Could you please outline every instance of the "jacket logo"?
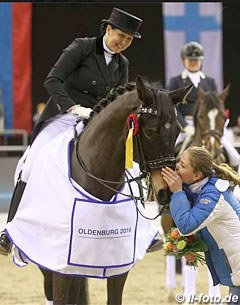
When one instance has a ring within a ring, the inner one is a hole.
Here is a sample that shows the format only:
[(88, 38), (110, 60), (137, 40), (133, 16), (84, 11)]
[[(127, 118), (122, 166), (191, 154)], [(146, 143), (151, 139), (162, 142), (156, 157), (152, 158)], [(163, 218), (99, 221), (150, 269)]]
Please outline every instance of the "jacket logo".
[(209, 199), (203, 198), (198, 201), (202, 204), (209, 204), (211, 201)]

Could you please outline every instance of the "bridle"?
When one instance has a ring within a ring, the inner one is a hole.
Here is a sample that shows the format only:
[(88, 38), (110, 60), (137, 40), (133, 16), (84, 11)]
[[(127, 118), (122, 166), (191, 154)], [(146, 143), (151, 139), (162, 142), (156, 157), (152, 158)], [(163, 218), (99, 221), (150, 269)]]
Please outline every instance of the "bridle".
[(204, 142), (205, 140), (205, 138), (208, 137), (213, 137), (219, 142), (221, 142), (221, 138), (223, 134), (224, 133), (217, 130), (211, 130), (209, 129), (207, 130), (202, 133), (201, 132), (201, 136)]
[[(176, 158), (173, 156), (163, 157), (162, 155), (160, 158), (152, 160), (147, 161), (145, 155), (142, 143), (142, 134), (143, 133), (139, 132), (134, 136), (136, 137), (136, 141), (139, 153), (139, 165), (141, 172), (149, 174), (153, 170), (158, 170), (167, 167), (175, 168), (176, 164)], [(137, 111), (137, 115), (136, 117), (138, 122), (141, 115), (148, 114), (152, 115), (157, 116), (158, 112), (154, 109), (149, 107), (139, 107)]]
[[(78, 153), (79, 142), (81, 135), (79, 137), (76, 130), (75, 135), (76, 159), (86, 175), (93, 179), (108, 189), (122, 195), (133, 199), (137, 208), (137, 202), (139, 199), (144, 206), (143, 187), (140, 181), (150, 175), (151, 170), (155, 170), (160, 169), (167, 166), (171, 167), (175, 167), (176, 163), (176, 159), (172, 156), (168, 157), (161, 157), (158, 159), (146, 161), (145, 155), (142, 143), (141, 132), (135, 132), (135, 135), (139, 152), (139, 165), (141, 173), (138, 177), (132, 177), (129, 179), (125, 173), (126, 183), (128, 184), (131, 194), (126, 194), (111, 186), (108, 184), (115, 184), (117, 185), (125, 183), (122, 181), (110, 181), (96, 176), (91, 173), (88, 169), (82, 158)], [(140, 116), (144, 114), (150, 114), (156, 116), (158, 113), (156, 109), (145, 107), (140, 106), (137, 110), (137, 114), (136, 118), (133, 123), (138, 124)], [(135, 182), (138, 184), (140, 196), (133, 195), (131, 186), (131, 182)], [(153, 218), (150, 218), (143, 215), (140, 210), (139, 212), (142, 216), (148, 219), (153, 220), (157, 218), (163, 212), (164, 207), (162, 204), (162, 208), (158, 215)], [(126, 172), (130, 175), (129, 171)], [(130, 116), (133, 118), (133, 114)], [(127, 122), (128, 125), (131, 122)]]

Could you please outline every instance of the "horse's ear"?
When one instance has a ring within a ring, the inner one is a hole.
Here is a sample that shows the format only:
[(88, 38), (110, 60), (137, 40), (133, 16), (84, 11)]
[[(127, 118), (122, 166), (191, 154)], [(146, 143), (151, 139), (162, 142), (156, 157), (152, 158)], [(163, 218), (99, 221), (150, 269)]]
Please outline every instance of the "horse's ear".
[(191, 85), (189, 85), (185, 87), (180, 88), (173, 91), (170, 91), (169, 93), (169, 97), (173, 100), (171, 101), (175, 104), (184, 102), (184, 100), (188, 94), (189, 94), (193, 87), (192, 83)]
[(199, 103), (202, 104), (205, 102), (204, 96), (205, 98), (205, 92), (200, 85), (199, 87), (198, 85), (197, 90), (197, 94), (199, 98)]
[(229, 91), (231, 86), (232, 85), (228, 84), (225, 89), (224, 89), (222, 93), (220, 93), (218, 97), (220, 97), (218, 98), (224, 102), (229, 93)]
[(201, 98), (202, 96), (202, 99), (205, 95), (205, 92), (200, 85), (199, 87), (198, 85), (197, 92), (198, 96)]
[(136, 86), (139, 99), (143, 102), (145, 106), (150, 105), (151, 105), (153, 97), (153, 94), (151, 90), (144, 80), (143, 80), (141, 76), (137, 76), (136, 79)]

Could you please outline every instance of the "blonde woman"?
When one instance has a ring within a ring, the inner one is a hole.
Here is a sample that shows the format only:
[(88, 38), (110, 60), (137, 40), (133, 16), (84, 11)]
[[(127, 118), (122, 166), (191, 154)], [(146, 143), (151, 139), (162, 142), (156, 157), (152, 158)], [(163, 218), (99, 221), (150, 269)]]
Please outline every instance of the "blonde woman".
[[(240, 258), (237, 245), (240, 243), (240, 204), (233, 194), (232, 188), (236, 185), (240, 185), (240, 179), (235, 171), (234, 171), (226, 164), (222, 164), (218, 165), (213, 162), (211, 154), (204, 148), (193, 146), (183, 152), (178, 163), (175, 171), (167, 167), (163, 171), (163, 177), (172, 192), (170, 210), (175, 223), (182, 235), (190, 235), (197, 232), (207, 245), (209, 250), (205, 253), (207, 264), (213, 280), (214, 285), (219, 284), (229, 286), (229, 296), (231, 293), (232, 298), (229, 304), (240, 304)], [(195, 257), (186, 257), (190, 262)]]

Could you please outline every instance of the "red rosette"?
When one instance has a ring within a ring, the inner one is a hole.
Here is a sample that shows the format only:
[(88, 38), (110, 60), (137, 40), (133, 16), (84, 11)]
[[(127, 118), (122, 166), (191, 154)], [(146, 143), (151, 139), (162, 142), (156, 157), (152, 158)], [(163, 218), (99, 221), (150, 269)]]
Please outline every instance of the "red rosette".
[(133, 136), (136, 136), (138, 134), (139, 130), (139, 123), (137, 119), (136, 114), (133, 113), (129, 115), (127, 119), (127, 128), (130, 129), (132, 128), (133, 125)]

